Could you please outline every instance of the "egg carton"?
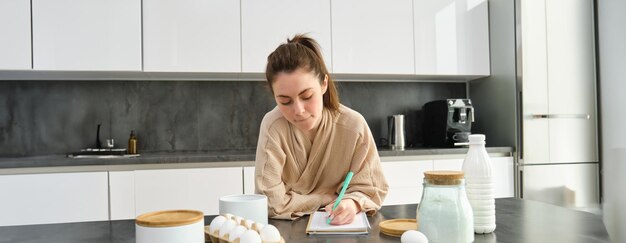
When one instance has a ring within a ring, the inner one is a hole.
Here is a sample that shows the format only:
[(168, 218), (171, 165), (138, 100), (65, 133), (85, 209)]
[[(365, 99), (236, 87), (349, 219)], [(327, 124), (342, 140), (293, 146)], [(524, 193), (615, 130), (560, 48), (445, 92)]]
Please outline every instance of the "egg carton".
[[(212, 232), (210, 227), (218, 217), (214, 218), (210, 225), (205, 226), (205, 242), (220, 243), (248, 243), (246, 242), (242, 242), (239, 237), (234, 239), (230, 239), (230, 233), (235, 230), (239, 226), (243, 226), (246, 230), (245, 234), (248, 231), (255, 232), (250, 234), (256, 233), (261, 241), (254, 241), (252, 242), (271, 243), (285, 243), (284, 237), (280, 236), (280, 241), (266, 241), (261, 238), (261, 232), (265, 225), (249, 220), (244, 219), (241, 217), (230, 214), (225, 214), (223, 215), (219, 215), (225, 218), (225, 220), (231, 220), (235, 222), (235, 225), (228, 230), (231, 231), (224, 234), (220, 237), (220, 233), (221, 225), (226, 222), (221, 222), (220, 227), (216, 227)], [(273, 232), (276, 232), (280, 234), (277, 230)], [(269, 225), (273, 227), (273, 225)]]

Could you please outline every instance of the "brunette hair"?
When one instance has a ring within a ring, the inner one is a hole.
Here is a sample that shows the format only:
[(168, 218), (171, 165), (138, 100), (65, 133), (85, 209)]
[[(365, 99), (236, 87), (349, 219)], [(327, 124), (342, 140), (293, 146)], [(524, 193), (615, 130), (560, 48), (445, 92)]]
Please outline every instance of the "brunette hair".
[(275, 51), (270, 54), (267, 59), (268, 61), (266, 69), (266, 78), (271, 91), (276, 76), (281, 72), (290, 73), (302, 67), (306, 72), (313, 72), (318, 78), (321, 85), (323, 83), (325, 76), (328, 76), (327, 87), (327, 91), (323, 95), (323, 106), (333, 112), (338, 111), (339, 105), (339, 99), (335, 84), (330, 75), (327, 69), (324, 61), (322, 57), (319, 45), (315, 40), (303, 34), (296, 34), (292, 39), (288, 39), (287, 42), (277, 47)]

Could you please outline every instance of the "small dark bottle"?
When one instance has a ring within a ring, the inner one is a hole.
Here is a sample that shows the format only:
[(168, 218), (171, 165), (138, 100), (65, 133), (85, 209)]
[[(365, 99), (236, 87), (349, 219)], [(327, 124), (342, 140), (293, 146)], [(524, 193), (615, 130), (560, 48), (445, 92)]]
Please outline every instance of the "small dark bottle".
[(127, 153), (130, 154), (137, 154), (137, 138), (135, 135), (134, 130), (131, 130), (130, 137), (128, 141), (128, 146)]

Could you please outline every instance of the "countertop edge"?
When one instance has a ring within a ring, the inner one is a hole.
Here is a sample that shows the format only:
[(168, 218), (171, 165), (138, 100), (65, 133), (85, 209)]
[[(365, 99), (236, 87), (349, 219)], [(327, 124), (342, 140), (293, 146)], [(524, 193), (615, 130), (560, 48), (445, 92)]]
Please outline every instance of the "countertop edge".
[[(0, 175), (21, 174), (52, 173), (85, 172), (128, 171), (136, 170), (165, 169), (204, 168), (239, 167), (254, 166), (254, 154), (249, 152), (243, 152), (239, 154), (205, 153), (164, 153), (146, 154), (136, 158), (94, 159), (74, 159), (61, 156), (46, 156), (19, 158), (0, 158)], [(400, 151), (384, 150), (378, 150), (382, 162), (389, 162), (414, 160), (432, 160), (463, 159), (468, 148), (452, 148), (450, 149), (417, 149)], [(508, 157), (513, 156), (514, 150), (510, 147), (488, 147), (487, 151), (491, 157)]]

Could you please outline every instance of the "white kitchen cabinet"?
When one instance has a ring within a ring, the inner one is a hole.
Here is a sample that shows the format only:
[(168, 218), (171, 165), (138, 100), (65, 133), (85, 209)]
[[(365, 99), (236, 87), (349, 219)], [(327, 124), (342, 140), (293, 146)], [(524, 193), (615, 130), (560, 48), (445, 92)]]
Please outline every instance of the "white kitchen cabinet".
[(244, 194), (255, 194), (255, 168), (256, 167), (253, 166), (249, 167), (243, 167), (243, 176), (244, 190)]
[(109, 192), (110, 214), (110, 220), (116, 220), (133, 219), (136, 217), (135, 210), (135, 180), (134, 171), (109, 171)]
[(423, 186), (424, 172), (427, 171), (433, 170), (433, 160), (421, 160), (419, 161), (401, 161), (385, 162), (381, 163), (382, 169), (389, 186), (388, 193), (382, 205), (394, 205), (419, 203), (423, 192)]
[(31, 25), (30, 0), (4, 0), (0, 2), (0, 35), (2, 36), (0, 39), (0, 70), (23, 70), (32, 68), (31, 57)]
[(188, 0), (143, 0), (143, 45), (144, 71), (197, 72), (241, 72), (240, 22), (240, 2), (227, 0), (202, 1)]
[(412, 0), (385, 1), (381, 0), (333, 0), (332, 5), (332, 42), (333, 48), (332, 53), (333, 69), (334, 73), (385, 74), (415, 74), (413, 31), (413, 5)]
[(248, 0), (241, 0), (241, 32), (242, 72), (249, 72), (264, 73), (266, 67), (268, 55), (272, 52), (282, 43), (286, 43), (287, 39), (299, 33), (307, 33), (319, 43), (321, 47), (322, 54), (326, 63), (327, 67), (332, 67), (331, 50), (331, 30), (330, 1), (311, 0), (268, 0), (264, 1)]
[(85, 70), (108, 71), (141, 71), (142, 62), (141, 57), (141, 0), (95, 0), (85, 1), (63, 0), (32, 0), (33, 66), (34, 70)]
[(108, 220), (108, 195), (107, 172), (87, 172), (83, 173), (64, 173), (44, 174), (0, 175), (0, 194), (2, 198), (0, 202), (0, 226), (61, 223), (72, 222), (99, 221)]
[(551, 0), (549, 1), (522, 1), (521, 9), (523, 80), (522, 90), (523, 130), (523, 142), (522, 151), (524, 164), (598, 162), (595, 64), (593, 14), (593, 0)]
[(428, 0), (414, 0), (413, 11), (414, 9), (415, 67), (416, 74), (457, 75), (490, 75), (488, 7), (488, 1), (480, 0), (440, 0), (436, 1)]
[(434, 170), (444, 170), (461, 171), (464, 159), (441, 159), (439, 160), (435, 160), (434, 163)]
[(514, 176), (515, 170), (513, 157), (496, 157), (491, 159), (492, 165), (492, 171), (494, 187), (494, 197), (497, 198), (515, 197), (514, 184)]
[(135, 214), (138, 215), (149, 212), (161, 210), (184, 209), (201, 210), (207, 215), (215, 215), (219, 213), (219, 198), (224, 195), (243, 194), (243, 188), (242, 167), (229, 167), (227, 168), (178, 169), (158, 170), (143, 170), (135, 171)]

